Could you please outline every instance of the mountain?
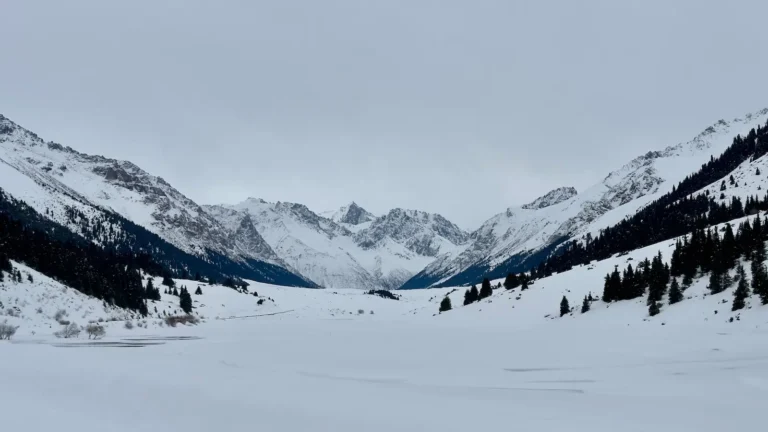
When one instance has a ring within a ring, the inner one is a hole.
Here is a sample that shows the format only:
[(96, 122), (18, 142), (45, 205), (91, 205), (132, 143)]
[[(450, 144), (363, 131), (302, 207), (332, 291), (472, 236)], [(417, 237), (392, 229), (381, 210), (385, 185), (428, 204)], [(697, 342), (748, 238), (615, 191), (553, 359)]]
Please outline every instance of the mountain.
[(205, 210), (224, 226), (236, 227), (247, 217), (286, 266), (322, 286), (335, 288), (386, 289), (396, 288), (427, 265), (438, 255), (454, 249), (468, 240), (468, 234), (442, 216), (414, 210), (393, 209), (383, 216), (377, 218), (354, 203), (321, 216), (301, 204), (280, 202), (270, 203), (260, 199), (250, 198), (236, 205), (205, 206)]
[(355, 226), (374, 220), (377, 217), (352, 201), (349, 205), (341, 207), (339, 210), (321, 213), (319, 214), (337, 223)]
[(102, 246), (121, 241), (121, 247), (142, 248), (153, 254), (167, 257), (169, 264), (181, 271), (235, 276), (286, 285), (309, 286), (313, 284), (282, 268), (283, 263), (255, 229), (246, 225), (234, 229), (225, 226), (160, 177), (151, 175), (132, 163), (81, 153), (53, 142), (45, 141), (0, 114), (0, 183), (5, 192), (28, 205), (46, 218)]
[(579, 194), (572, 188), (562, 188), (554, 190), (526, 205), (510, 208), (486, 221), (481, 227), (470, 235), (470, 242), (460, 249), (438, 256), (435, 261), (401, 286), (407, 289), (475, 283), (486, 275), (496, 279), (509, 273), (527, 270), (539, 264), (559, 245), (567, 240), (589, 234), (596, 235), (601, 229), (614, 225), (672, 189), (674, 185), (696, 170), (703, 164), (726, 149), (736, 134), (745, 134), (755, 125), (764, 123), (768, 117), (768, 108), (730, 121), (720, 120), (687, 142), (668, 147), (663, 150), (647, 152), (607, 175), (602, 181)]

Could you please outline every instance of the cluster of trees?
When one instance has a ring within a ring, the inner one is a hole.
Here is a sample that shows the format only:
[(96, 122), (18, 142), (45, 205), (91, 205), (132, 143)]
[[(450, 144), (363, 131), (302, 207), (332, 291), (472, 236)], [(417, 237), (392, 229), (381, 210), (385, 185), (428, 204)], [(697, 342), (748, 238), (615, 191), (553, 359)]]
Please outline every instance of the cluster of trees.
[[(651, 262), (647, 258), (634, 269), (630, 263), (621, 275), (617, 266), (611, 274), (606, 275), (602, 299), (606, 302), (628, 300), (641, 297), (648, 293), (647, 302), (650, 316), (658, 314), (663, 296), (668, 293), (669, 305), (683, 300), (683, 293), (692, 283), (697, 274), (709, 275), (708, 289), (713, 294), (720, 293), (737, 283), (732, 306), (733, 311), (745, 308), (745, 301), (750, 295), (750, 290), (761, 298), (762, 304), (768, 304), (768, 275), (764, 263), (766, 258), (765, 243), (768, 238), (768, 219), (764, 220), (757, 216), (752, 221), (746, 220), (740, 224), (735, 234), (729, 223), (722, 230), (722, 236), (717, 229), (708, 228), (694, 231), (676, 242), (669, 264), (664, 263), (660, 252)], [(752, 278), (751, 285), (747, 283), (746, 272), (740, 262), (742, 258), (751, 261)], [(735, 278), (729, 273), (736, 268)], [(678, 282), (678, 278), (682, 278), (682, 284)]]
[(528, 289), (532, 277), (530, 277), (524, 273), (517, 274), (513, 273), (509, 273), (506, 277), (503, 284), (506, 289), (510, 290), (521, 286), (521, 290), (525, 290)]
[(475, 285), (465, 291), (464, 299), (463, 303), (465, 306), (489, 297), (493, 295), (493, 289), (488, 278), (484, 278), (481, 285), (481, 289), (479, 291)]
[(143, 315), (147, 314), (146, 295), (139, 271), (140, 262), (152, 262), (147, 257), (137, 253), (122, 253), (112, 249), (103, 249), (75, 234), (65, 228), (42, 217), (33, 209), (22, 202), (14, 199), (0, 189), (0, 254), (9, 259), (23, 262), (30, 267), (88, 295), (101, 299), (110, 304), (137, 311)]
[(763, 210), (768, 210), (768, 194), (764, 198), (750, 197), (745, 205), (735, 196), (730, 202), (723, 200), (719, 202), (705, 193), (693, 197), (689, 195), (723, 178), (745, 161), (763, 156), (768, 150), (768, 126), (762, 126), (751, 130), (746, 137), (737, 136), (721, 156), (713, 158), (698, 171), (684, 179), (668, 193), (630, 217), (612, 227), (605, 229), (595, 238), (588, 236), (579, 241), (572, 241), (564, 245), (555, 253), (540, 264), (536, 270), (539, 275), (548, 276), (556, 272), (566, 271), (574, 266), (608, 258), (615, 254), (633, 250), (683, 235)]

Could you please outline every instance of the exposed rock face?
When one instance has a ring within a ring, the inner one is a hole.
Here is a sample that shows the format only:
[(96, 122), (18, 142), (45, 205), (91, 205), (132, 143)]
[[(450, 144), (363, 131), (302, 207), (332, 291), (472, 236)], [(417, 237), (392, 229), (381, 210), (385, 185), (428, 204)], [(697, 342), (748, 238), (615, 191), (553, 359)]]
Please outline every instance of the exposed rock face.
[(572, 187), (564, 187), (555, 189), (540, 197), (528, 204), (522, 206), (523, 209), (528, 209), (533, 210), (540, 209), (558, 204), (577, 195), (576, 189)]

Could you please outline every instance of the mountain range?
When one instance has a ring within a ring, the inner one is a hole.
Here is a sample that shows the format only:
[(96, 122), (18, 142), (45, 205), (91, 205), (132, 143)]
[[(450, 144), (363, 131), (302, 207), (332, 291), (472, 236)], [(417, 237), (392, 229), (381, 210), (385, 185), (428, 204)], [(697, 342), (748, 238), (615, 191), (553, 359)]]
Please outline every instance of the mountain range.
[(335, 211), (315, 212), (300, 203), (271, 203), (254, 197), (237, 204), (200, 205), (159, 177), (149, 174), (133, 163), (83, 153), (42, 138), (0, 115), (0, 188), (13, 197), (25, 202), (43, 216), (100, 245), (142, 238), (141, 249), (162, 250), (175, 269), (192, 272), (199, 270), (290, 286), (371, 289), (421, 288), (475, 283), (484, 276), (496, 277), (534, 267), (566, 240), (592, 235), (635, 213), (729, 145), (734, 135), (743, 134), (768, 118), (768, 108), (730, 121), (720, 120), (697, 135), (692, 140), (638, 156), (581, 193), (569, 186), (556, 189), (527, 204), (506, 208), (469, 234), (439, 214), (397, 208), (377, 216), (353, 202)]

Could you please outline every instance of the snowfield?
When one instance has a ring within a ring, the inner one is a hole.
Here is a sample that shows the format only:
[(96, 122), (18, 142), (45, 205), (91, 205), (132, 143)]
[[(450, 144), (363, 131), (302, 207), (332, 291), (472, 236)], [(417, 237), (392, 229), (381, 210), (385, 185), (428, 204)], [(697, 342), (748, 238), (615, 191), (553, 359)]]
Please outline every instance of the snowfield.
[[(356, 290), (310, 290), (251, 283), (248, 295), (225, 287), (200, 284), (203, 294), (192, 298), (203, 322), (195, 326), (163, 327), (161, 318), (149, 317), (145, 326), (126, 329), (122, 322), (109, 322), (105, 339), (56, 339), (49, 315), (63, 304), (94, 317), (114, 314), (97, 301), (68, 290), (67, 296), (50, 297), (64, 288), (34, 273), (35, 283), (4, 281), (0, 299), (6, 305), (27, 302), (20, 318), (8, 318), (22, 326), (13, 341), (0, 343), (0, 358), (5, 371), (0, 389), (3, 430), (44, 431), (225, 431), (254, 430), (281, 431), (466, 431), (470, 430), (711, 431), (758, 429), (768, 392), (768, 308), (753, 297), (741, 313), (729, 312), (733, 287), (715, 296), (707, 295), (706, 279), (698, 279), (685, 293), (686, 299), (649, 319), (644, 299), (606, 305), (596, 300), (587, 314), (577, 312), (585, 294), (600, 296), (605, 273), (662, 252), (667, 260), (673, 240), (539, 280), (526, 291), (496, 289), (492, 297), (463, 308), (463, 287), (399, 292), (400, 300), (385, 299)], [(178, 298), (163, 294), (162, 301), (150, 304), (149, 310), (178, 312)], [(577, 311), (560, 319), (558, 305), (564, 294)], [(438, 304), (447, 293), (455, 309), (437, 315)], [(176, 280), (194, 293), (197, 282)], [(45, 313), (34, 313), (33, 302), (43, 302)], [(29, 270), (14, 262), (23, 274)]]

